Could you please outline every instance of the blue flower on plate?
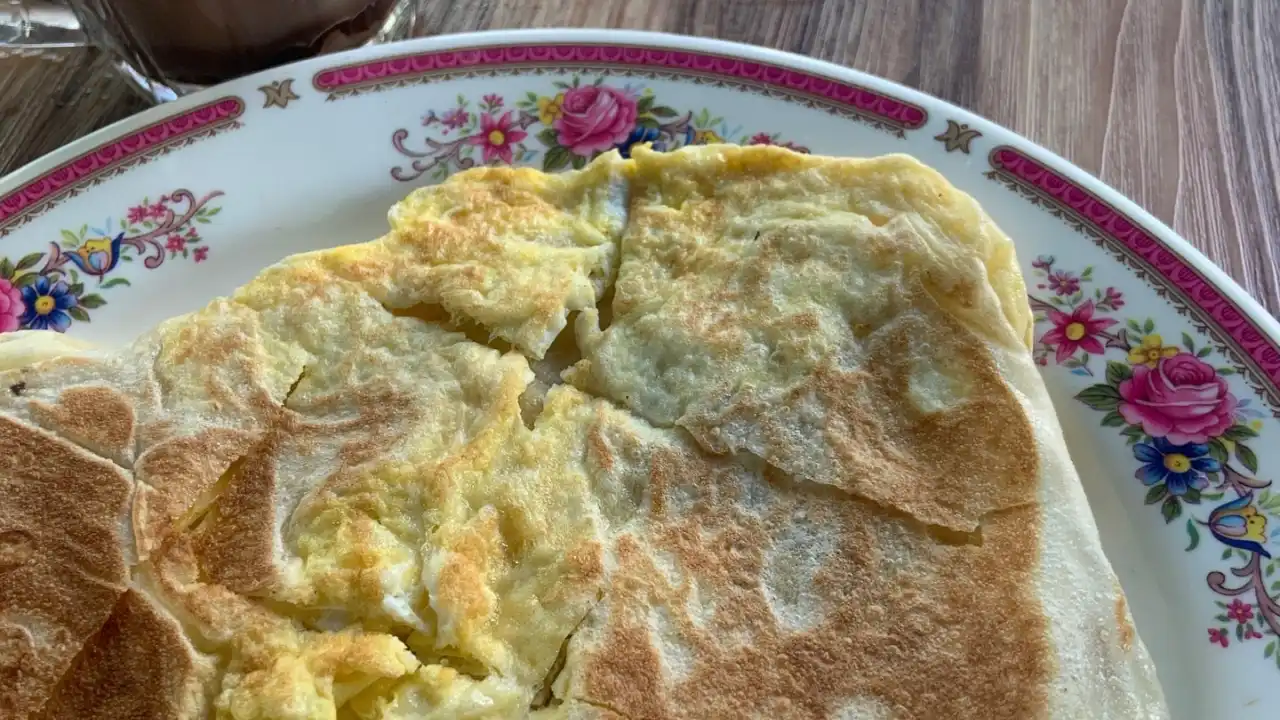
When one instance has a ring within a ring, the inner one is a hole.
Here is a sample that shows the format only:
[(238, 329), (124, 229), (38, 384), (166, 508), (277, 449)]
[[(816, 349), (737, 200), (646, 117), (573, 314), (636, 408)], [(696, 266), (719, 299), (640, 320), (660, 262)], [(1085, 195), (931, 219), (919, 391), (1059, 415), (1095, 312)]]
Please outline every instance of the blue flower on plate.
[(633, 130), (626, 140), (621, 143), (617, 147), (621, 156), (629, 159), (632, 146), (645, 143), (655, 143), (655, 150), (663, 150), (656, 143), (662, 132), (656, 127), (647, 127), (643, 125), (637, 125)]
[(1191, 488), (1201, 490), (1209, 485), (1206, 473), (1222, 471), (1219, 461), (1209, 456), (1209, 445), (1190, 443), (1182, 445), (1174, 445), (1165, 438), (1157, 437), (1150, 443), (1140, 443), (1134, 446), (1134, 456), (1144, 464), (1136, 471), (1135, 476), (1149, 487), (1163, 482), (1171, 495), (1182, 496)]
[(1252, 493), (1246, 493), (1233, 500), (1219, 505), (1210, 514), (1207, 522), (1197, 521), (1209, 528), (1215, 538), (1229, 546), (1260, 554), (1271, 559), (1271, 555), (1264, 545), (1267, 541), (1266, 525), (1267, 521), (1266, 516), (1258, 512), (1252, 504)]
[(51, 282), (48, 278), (42, 275), (21, 290), (25, 308), (21, 321), (23, 327), (36, 330), (55, 330), (61, 333), (68, 328), (72, 320), (69, 310), (78, 306), (78, 300), (64, 281)]

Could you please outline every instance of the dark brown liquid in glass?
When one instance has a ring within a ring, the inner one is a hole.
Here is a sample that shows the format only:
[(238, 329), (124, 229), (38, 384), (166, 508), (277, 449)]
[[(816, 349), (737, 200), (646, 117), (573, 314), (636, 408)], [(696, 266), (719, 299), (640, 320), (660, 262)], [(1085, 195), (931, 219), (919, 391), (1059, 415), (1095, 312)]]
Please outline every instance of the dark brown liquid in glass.
[(397, 0), (109, 0), (95, 4), (116, 16), (107, 20), (106, 27), (123, 45), (146, 49), (166, 79), (201, 85), (211, 84), (288, 62), (359, 46), (371, 39), (394, 7)]

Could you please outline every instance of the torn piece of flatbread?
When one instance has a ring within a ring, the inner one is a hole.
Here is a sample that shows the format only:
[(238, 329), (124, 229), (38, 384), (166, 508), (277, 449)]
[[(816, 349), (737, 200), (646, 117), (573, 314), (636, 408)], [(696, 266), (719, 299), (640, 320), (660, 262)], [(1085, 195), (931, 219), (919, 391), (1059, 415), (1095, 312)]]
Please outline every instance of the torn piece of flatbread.
[(973, 200), (951, 188), (939, 175), (906, 156), (837, 161), (778, 152), (736, 152), (702, 148), (671, 155), (639, 152), (630, 221), (625, 232), (611, 326), (600, 333), (582, 316), (584, 360), (569, 376), (575, 384), (620, 402), (655, 424), (685, 427), (708, 450), (719, 453), (745, 451), (806, 480), (833, 485), (931, 525), (962, 532), (975, 531), (984, 515), (1031, 502), (1035, 489), (1032, 429), (1008, 420), (1023, 412), (1017, 390), (1001, 378), (1006, 366), (1024, 359), (1030, 320), (1010, 241), (999, 232)]

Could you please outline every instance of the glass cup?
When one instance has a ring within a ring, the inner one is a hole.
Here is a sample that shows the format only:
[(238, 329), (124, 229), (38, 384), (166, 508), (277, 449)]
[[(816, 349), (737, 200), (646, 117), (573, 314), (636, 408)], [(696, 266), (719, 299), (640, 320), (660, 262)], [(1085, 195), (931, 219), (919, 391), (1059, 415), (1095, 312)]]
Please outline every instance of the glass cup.
[(69, 0), (65, 3), (22, 0), (10, 14), (13, 21), (0, 31), (0, 39), (16, 45), (34, 45), (56, 36), (64, 47), (70, 34), (79, 32), (79, 40), (110, 54), (144, 94), (155, 101), (166, 101), (196, 89), (284, 63), (357, 47), (367, 43), (400, 39), (424, 32), (424, 0)]

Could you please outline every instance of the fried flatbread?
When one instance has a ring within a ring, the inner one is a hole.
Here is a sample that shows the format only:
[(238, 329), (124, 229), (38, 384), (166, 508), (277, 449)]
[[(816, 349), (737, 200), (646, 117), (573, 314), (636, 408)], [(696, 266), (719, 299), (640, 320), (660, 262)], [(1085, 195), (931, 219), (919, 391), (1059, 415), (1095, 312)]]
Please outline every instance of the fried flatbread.
[(26, 719), (77, 717), (384, 720), (417, 718), (1158, 718), (1167, 716), (1149, 656), (1135, 635), (1028, 348), (1031, 319), (1011, 244), (975, 203), (918, 162), (898, 155), (866, 160), (805, 157), (779, 148), (707, 146), (662, 155), (638, 147), (627, 161), (610, 152), (580, 171), (556, 176), (497, 167), (471, 171), (413, 193), (390, 212), (391, 231), (378, 241), (292, 257), (200, 311), (169, 321), (121, 351), (17, 345), (8, 366), (0, 343), (0, 432), (13, 452), (0, 457), (0, 716)]

